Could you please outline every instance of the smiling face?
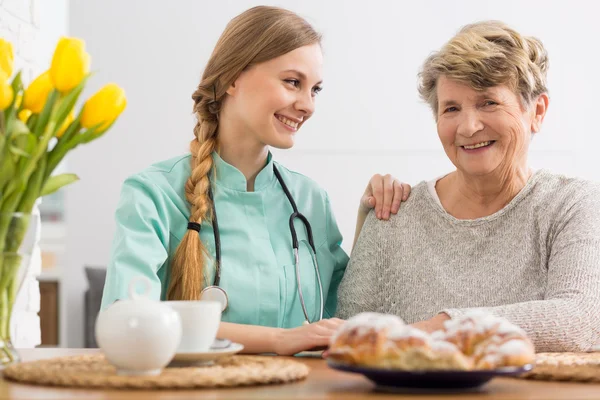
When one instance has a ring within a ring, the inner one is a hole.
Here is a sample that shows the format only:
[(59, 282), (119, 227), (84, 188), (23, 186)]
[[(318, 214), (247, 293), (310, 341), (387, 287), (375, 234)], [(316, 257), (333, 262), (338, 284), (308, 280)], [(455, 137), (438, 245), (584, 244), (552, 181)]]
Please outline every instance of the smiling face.
[(300, 128), (315, 112), (315, 97), (321, 89), (322, 79), (322, 65), (323, 59), (320, 44), (313, 44), (298, 48), (283, 55), (252, 66), (241, 73), (228, 90), (223, 106), (223, 115), (233, 119), (233, 125), (238, 129), (256, 139), (259, 143), (277, 148), (286, 149), (293, 146), (295, 134)]
[(439, 135), (446, 153), (458, 170), (472, 176), (499, 173), (505, 178), (513, 176), (517, 169), (527, 168), (527, 153), (532, 135), (540, 130), (549, 102), (546, 85), (548, 65), (548, 55), (541, 41), (534, 37), (525, 36), (499, 21), (482, 21), (465, 26), (438, 51), (431, 54), (425, 61), (419, 74), (419, 91), (421, 98), (429, 104), (435, 116)]
[(538, 131), (547, 105), (547, 97), (544, 93), (530, 106), (524, 107), (519, 98), (508, 86), (500, 85), (479, 91), (463, 83), (441, 76), (437, 83), (437, 96), (438, 100), (437, 123), (438, 134), (447, 155), (456, 168), (467, 175), (480, 176), (497, 172), (502, 173), (526, 165), (528, 150), (532, 135)]

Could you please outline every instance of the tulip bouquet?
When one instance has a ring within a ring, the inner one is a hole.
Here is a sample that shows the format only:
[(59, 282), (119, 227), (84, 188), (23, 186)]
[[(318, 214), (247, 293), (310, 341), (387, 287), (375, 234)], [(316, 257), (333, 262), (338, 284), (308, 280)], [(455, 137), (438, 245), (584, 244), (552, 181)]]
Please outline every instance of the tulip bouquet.
[(77, 180), (76, 174), (53, 175), (53, 171), (69, 151), (100, 137), (109, 129), (126, 106), (126, 98), (123, 90), (115, 84), (108, 84), (90, 98), (76, 111), (76, 106), (89, 76), (90, 58), (82, 41), (75, 38), (61, 38), (53, 55), (50, 69), (36, 78), (27, 87), (23, 84), (20, 71), (13, 76), (13, 50), (10, 43), (0, 38), (0, 365), (15, 361), (16, 353), (10, 349), (10, 334), (9, 325), (12, 309), (19, 284), (17, 278), (24, 263), (21, 246), (28, 228), (30, 215), (37, 199)]

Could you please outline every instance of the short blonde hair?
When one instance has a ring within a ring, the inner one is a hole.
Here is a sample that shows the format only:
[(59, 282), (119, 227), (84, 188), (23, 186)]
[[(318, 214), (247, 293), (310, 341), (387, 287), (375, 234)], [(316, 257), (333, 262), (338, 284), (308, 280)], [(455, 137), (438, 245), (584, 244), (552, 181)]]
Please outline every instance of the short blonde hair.
[(548, 64), (548, 54), (541, 41), (533, 37), (525, 37), (501, 22), (497, 21), (485, 21), (465, 26), (439, 50), (427, 58), (419, 74), (419, 91), (421, 98), (429, 104), (436, 116), (438, 112), (437, 82), (441, 76), (466, 84), (476, 90), (482, 90), (499, 85), (508, 85), (516, 95), (520, 96), (523, 106), (527, 106), (541, 94), (547, 92), (546, 83)]

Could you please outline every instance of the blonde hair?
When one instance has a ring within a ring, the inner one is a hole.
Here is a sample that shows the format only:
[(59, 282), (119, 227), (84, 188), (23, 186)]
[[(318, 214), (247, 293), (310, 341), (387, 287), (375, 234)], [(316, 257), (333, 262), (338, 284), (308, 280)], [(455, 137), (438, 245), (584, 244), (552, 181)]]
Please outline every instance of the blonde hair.
[(419, 91), (421, 98), (428, 102), (437, 118), (438, 108), (437, 83), (441, 76), (466, 84), (476, 90), (482, 90), (499, 85), (507, 85), (521, 100), (523, 106), (527, 106), (541, 94), (547, 92), (546, 79), (548, 64), (548, 55), (541, 41), (533, 37), (525, 37), (499, 21), (485, 21), (465, 26), (439, 50), (427, 58), (419, 74)]
[[(186, 198), (191, 206), (190, 222), (201, 223), (206, 219), (211, 220), (211, 201), (208, 195), (210, 184), (208, 175), (213, 165), (212, 152), (216, 150), (218, 139), (219, 110), (227, 90), (244, 70), (253, 65), (273, 59), (305, 45), (320, 43), (321, 37), (308, 22), (293, 12), (275, 7), (259, 6), (247, 10), (230, 21), (218, 41), (205, 69), (200, 83), (192, 96), (197, 123), (194, 129), (195, 138), (190, 143), (191, 159), (191, 174), (185, 185)], [(173, 300), (197, 300), (204, 285), (204, 255), (206, 250), (200, 239), (198, 232), (188, 229), (176, 251), (171, 264), (170, 281), (166, 298)]]

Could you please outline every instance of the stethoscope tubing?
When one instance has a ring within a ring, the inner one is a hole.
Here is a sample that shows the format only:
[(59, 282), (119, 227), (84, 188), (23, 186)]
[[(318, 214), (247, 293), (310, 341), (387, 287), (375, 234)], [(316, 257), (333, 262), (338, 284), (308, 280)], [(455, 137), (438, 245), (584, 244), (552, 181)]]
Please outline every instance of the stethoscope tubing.
[[(320, 298), (319, 320), (323, 320), (324, 301), (322, 283), (316, 253), (311, 225), (307, 218), (299, 212), (296, 204), (288, 188), (275, 165), (273, 165), (273, 171), (293, 210), (289, 220), (289, 226), (292, 238), (292, 246), (294, 254), (295, 270), (298, 292), (303, 313), (307, 323), (316, 322), (310, 320), (302, 290), (300, 273), (299, 250), (299, 243), (296, 230), (294, 226), (294, 220), (297, 218), (301, 220), (307, 232), (308, 241), (312, 251), (311, 255), (317, 278)], [(225, 307), (227, 303), (227, 294), (224, 289), (220, 288), (221, 268), (221, 248), (220, 235), (217, 216), (212, 188), (209, 184), (208, 194), (212, 205), (212, 223), (215, 246), (216, 260), (214, 284), (204, 289), (203, 292), (209, 289), (216, 289), (222, 292), (226, 300)]]

